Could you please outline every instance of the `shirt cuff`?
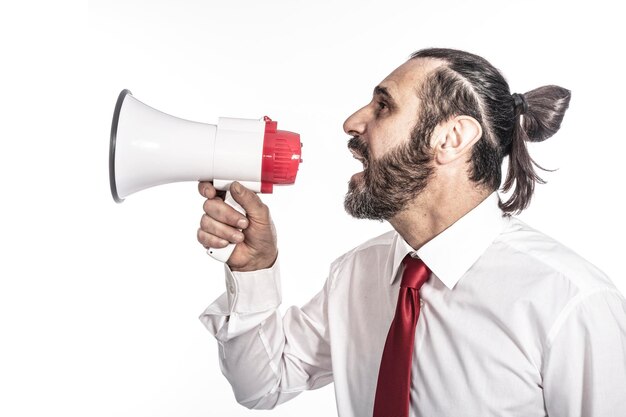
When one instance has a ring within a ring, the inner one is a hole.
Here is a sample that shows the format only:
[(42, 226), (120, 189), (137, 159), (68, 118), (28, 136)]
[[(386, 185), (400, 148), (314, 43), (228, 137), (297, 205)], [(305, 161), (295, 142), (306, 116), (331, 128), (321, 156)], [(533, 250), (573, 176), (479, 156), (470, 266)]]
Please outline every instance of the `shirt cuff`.
[(279, 263), (278, 258), (270, 268), (255, 271), (243, 272), (233, 272), (225, 263), (225, 278), (228, 309), (229, 313), (254, 313), (276, 309), (280, 304), (282, 300)]

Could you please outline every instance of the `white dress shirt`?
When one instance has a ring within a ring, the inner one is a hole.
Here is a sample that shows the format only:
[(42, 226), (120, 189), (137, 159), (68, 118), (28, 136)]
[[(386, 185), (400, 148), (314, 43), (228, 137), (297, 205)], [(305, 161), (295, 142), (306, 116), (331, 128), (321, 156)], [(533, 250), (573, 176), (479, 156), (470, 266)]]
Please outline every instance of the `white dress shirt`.
[[(626, 416), (626, 300), (603, 273), (570, 250), (511, 216), (504, 216), (498, 207), (498, 194), (494, 194), (416, 252), (433, 273), (420, 292), (422, 307), (416, 331), (412, 371), (410, 415), (426, 417), (521, 417)], [(252, 272), (226, 274), (227, 291), (205, 310), (200, 319), (218, 340), (221, 369), (232, 385), (237, 401), (249, 408), (271, 408), (305, 391), (334, 382), (339, 417), (371, 417), (381, 355), (397, 301), (403, 258), (414, 251), (394, 230), (362, 244), (334, 261), (323, 289), (302, 308), (290, 307), (282, 318), (276, 307), (282, 302), (278, 262), (270, 269)]]

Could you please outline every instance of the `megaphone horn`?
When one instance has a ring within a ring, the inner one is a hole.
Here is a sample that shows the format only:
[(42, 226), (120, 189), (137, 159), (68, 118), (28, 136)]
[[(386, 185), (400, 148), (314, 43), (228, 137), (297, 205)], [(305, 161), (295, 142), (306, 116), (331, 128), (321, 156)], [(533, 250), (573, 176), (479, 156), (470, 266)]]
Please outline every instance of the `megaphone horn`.
[(272, 193), (274, 184), (294, 184), (301, 158), (300, 134), (277, 129), (277, 122), (267, 117), (260, 119), (219, 118), (217, 125), (208, 124), (181, 119), (159, 111), (137, 100), (126, 88), (119, 94), (113, 116), (110, 139), (109, 162), (109, 174), (111, 193), (116, 202), (121, 203), (128, 196), (138, 191), (161, 184), (183, 181), (212, 181), (216, 189), (227, 190), (233, 181), (238, 181), (255, 192)]

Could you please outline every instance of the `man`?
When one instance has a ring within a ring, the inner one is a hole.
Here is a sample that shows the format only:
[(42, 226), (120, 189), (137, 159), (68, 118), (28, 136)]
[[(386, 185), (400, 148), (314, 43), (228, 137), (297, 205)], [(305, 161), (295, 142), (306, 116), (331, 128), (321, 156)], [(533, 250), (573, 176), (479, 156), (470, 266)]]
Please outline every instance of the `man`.
[[(235, 182), (231, 188), (234, 198), (247, 210), (247, 219), (224, 204), (210, 183), (200, 183), (199, 190), (207, 199), (197, 239), (206, 247), (223, 247), (230, 241), (238, 244), (227, 265), (227, 292), (207, 308), (200, 319), (218, 340), (222, 370), (233, 386), (237, 401), (250, 408), (271, 408), (301, 392), (334, 382), (339, 417), (457, 416), (626, 416), (626, 300), (603, 273), (563, 246), (509, 215), (528, 206), (537, 177), (525, 141), (543, 141), (557, 132), (571, 96), (567, 90), (552, 85), (521, 94), (512, 94), (502, 75), (483, 58), (458, 50), (428, 49), (417, 52), (375, 88), (372, 101), (347, 119), (343, 128), (350, 137), (349, 147), (365, 169), (351, 178), (344, 207), (355, 217), (388, 220), (395, 230), (366, 242), (335, 260), (323, 289), (302, 308), (291, 307), (282, 318), (276, 310), (281, 301), (276, 238), (267, 207), (251, 192)], [(506, 155), (510, 165), (503, 189), (513, 191), (509, 200), (500, 202), (497, 192), (501, 183), (501, 164)]]

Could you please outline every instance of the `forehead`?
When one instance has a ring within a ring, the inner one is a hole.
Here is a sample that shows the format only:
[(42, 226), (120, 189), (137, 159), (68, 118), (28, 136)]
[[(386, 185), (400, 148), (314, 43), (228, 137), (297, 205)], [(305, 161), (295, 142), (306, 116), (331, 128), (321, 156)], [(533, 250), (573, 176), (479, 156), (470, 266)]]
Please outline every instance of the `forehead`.
[(399, 103), (406, 103), (418, 99), (417, 94), (422, 83), (425, 78), (431, 71), (440, 66), (445, 65), (442, 61), (431, 59), (418, 58), (409, 60), (397, 68), (386, 77), (379, 85), (387, 90), (392, 97)]

